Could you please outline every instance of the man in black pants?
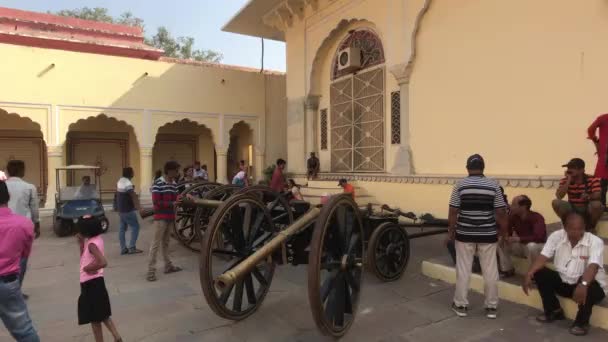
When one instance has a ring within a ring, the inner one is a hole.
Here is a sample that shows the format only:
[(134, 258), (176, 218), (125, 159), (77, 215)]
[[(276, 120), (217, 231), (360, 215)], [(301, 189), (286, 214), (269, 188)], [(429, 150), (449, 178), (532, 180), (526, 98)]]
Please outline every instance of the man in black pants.
[[(531, 267), (526, 276), (522, 287), (527, 296), (533, 278), (535, 280), (543, 303), (544, 313), (537, 317), (538, 322), (547, 323), (566, 318), (556, 295), (557, 294), (564, 297), (571, 298), (578, 304), (579, 310), (570, 331), (574, 335), (581, 336), (587, 334), (593, 306), (603, 299), (608, 288), (605, 272), (603, 268), (603, 257), (604, 245), (602, 240), (589, 232), (585, 232), (585, 220), (582, 215), (574, 211), (568, 214), (565, 219), (565, 228), (555, 232), (550, 235), (540, 255)], [(550, 258), (553, 258), (556, 271), (546, 268), (546, 264)]]

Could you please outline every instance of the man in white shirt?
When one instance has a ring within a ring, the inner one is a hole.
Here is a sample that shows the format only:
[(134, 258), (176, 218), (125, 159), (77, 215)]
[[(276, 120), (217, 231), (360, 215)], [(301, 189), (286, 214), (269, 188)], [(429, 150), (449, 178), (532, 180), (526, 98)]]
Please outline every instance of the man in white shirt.
[[(541, 253), (529, 270), (524, 280), (523, 289), (526, 295), (533, 279), (535, 280), (543, 303), (544, 313), (537, 317), (538, 322), (547, 323), (565, 318), (556, 294), (564, 297), (571, 298), (578, 304), (579, 308), (576, 318), (570, 330), (571, 334), (579, 336), (587, 334), (593, 305), (602, 301), (608, 289), (605, 271), (603, 267), (603, 257), (604, 245), (601, 239), (585, 230), (586, 225), (585, 218), (573, 210), (565, 217), (565, 228), (555, 232), (550, 235)], [(546, 264), (552, 257), (556, 271), (546, 268)]]
[[(34, 225), (34, 233), (36, 239), (40, 236), (39, 209), (39, 201), (36, 187), (32, 184), (27, 182), (22, 179), (25, 175), (25, 163), (21, 160), (12, 160), (7, 163), (6, 169), (8, 174), (6, 183), (10, 196), (8, 206), (14, 213), (25, 217), (31, 220)], [(19, 282), (21, 286), (23, 283), (27, 268), (28, 258), (22, 258), (20, 262)], [(28, 299), (28, 295), (23, 294), (24, 298)]]
[(208, 177), (207, 166), (205, 165), (204, 164), (201, 168), (201, 164), (199, 161), (195, 161), (194, 166), (193, 172), (193, 176), (194, 180), (199, 180), (208, 181)]

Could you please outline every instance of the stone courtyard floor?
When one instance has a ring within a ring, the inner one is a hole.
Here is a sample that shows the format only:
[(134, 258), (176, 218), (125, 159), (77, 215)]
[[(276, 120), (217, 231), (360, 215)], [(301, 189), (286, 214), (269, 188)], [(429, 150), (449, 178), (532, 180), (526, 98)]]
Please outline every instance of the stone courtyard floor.
[[(254, 315), (243, 321), (235, 323), (218, 318), (207, 305), (200, 289), (197, 255), (172, 241), (171, 247), (174, 263), (184, 268), (183, 272), (170, 275), (159, 274), (158, 281), (151, 283), (145, 280), (147, 253), (131, 256), (119, 256), (117, 215), (109, 213), (111, 224), (110, 232), (104, 236), (109, 266), (104, 273), (112, 304), (113, 318), (125, 342), (132, 341), (330, 341), (317, 332), (308, 305), (305, 266), (277, 268), (270, 292), (263, 305)], [(552, 325), (539, 325), (533, 318), (539, 312), (528, 307), (505, 302), (500, 303), (498, 320), (488, 320), (483, 316), (482, 297), (471, 292), (472, 309), (468, 318), (457, 318), (450, 309), (453, 288), (449, 285), (428, 279), (420, 274), (421, 260), (444, 254), (443, 236), (421, 238), (412, 242), (412, 256), (407, 272), (398, 282), (381, 284), (371, 273), (366, 273), (359, 311), (355, 324), (342, 340), (347, 341), (510, 341), (522, 340), (549, 341), (568, 341), (577, 339), (566, 332), (569, 322), (562, 322)], [(31, 315), (43, 341), (93, 341), (90, 326), (77, 326), (76, 303), (79, 294), (78, 271), (78, 248), (74, 238), (56, 238), (51, 231), (49, 218), (45, 218), (42, 224), (43, 236), (35, 242), (23, 291), (31, 296), (28, 302)], [(148, 219), (143, 221), (138, 248), (147, 250), (153, 234), (152, 220)], [(586, 341), (608, 341), (608, 332), (593, 328), (588, 337), (578, 339)], [(12, 341), (3, 328), (0, 332), (0, 341)], [(106, 341), (111, 340), (109, 334), (105, 331)]]

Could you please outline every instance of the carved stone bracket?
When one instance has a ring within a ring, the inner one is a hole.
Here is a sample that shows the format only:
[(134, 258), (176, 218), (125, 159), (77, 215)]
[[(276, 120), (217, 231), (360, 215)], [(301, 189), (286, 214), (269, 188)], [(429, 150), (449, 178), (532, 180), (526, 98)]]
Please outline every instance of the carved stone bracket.
[(62, 157), (63, 155), (63, 145), (47, 145), (47, 156), (50, 157)]
[(390, 67), (389, 68), (389, 72), (394, 76), (398, 83), (400, 85), (409, 83), (411, 73), (408, 72), (407, 66), (406, 62), (401, 64), (394, 65)]
[(308, 110), (317, 110), (319, 106), (320, 95), (309, 95), (306, 97), (305, 104), (305, 108)]
[(151, 146), (141, 146), (140, 149), (140, 156), (143, 157), (152, 157), (153, 153), (153, 147)]
[(304, 20), (305, 10), (309, 5), (314, 11), (318, 10), (318, 0), (285, 0), (280, 3), (269, 12), (263, 16), (263, 22), (267, 25), (283, 32), (289, 27), (293, 25), (294, 16), (297, 16), (299, 20)]
[[(453, 185), (465, 176), (459, 175), (422, 175), (400, 176), (377, 174), (358, 174), (336, 173), (321, 173), (318, 179), (332, 181), (347, 177), (349, 180), (392, 183), (415, 184), (444, 185)], [(552, 189), (557, 188), (562, 176), (488, 176), (498, 181), (503, 187), (524, 188), (537, 188)], [(305, 174), (297, 174), (298, 177), (305, 177)]]

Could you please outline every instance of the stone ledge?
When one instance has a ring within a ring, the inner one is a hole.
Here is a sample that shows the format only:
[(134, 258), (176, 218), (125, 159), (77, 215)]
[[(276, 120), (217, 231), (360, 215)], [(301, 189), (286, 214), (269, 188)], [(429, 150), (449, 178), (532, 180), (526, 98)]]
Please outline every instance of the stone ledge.
[[(462, 175), (438, 175), (432, 174), (422, 175), (400, 176), (376, 173), (372, 174), (356, 173), (320, 173), (318, 180), (324, 180), (333, 181), (342, 178), (348, 178), (349, 180), (360, 181), (383, 182), (391, 183), (420, 184), (453, 185), (459, 180), (466, 176)], [(487, 177), (495, 179), (504, 187), (531, 188), (538, 188), (553, 189), (557, 187), (562, 176), (551, 175), (541, 176), (524, 176), (490, 175)], [(294, 177), (306, 177), (306, 174), (295, 173)]]

